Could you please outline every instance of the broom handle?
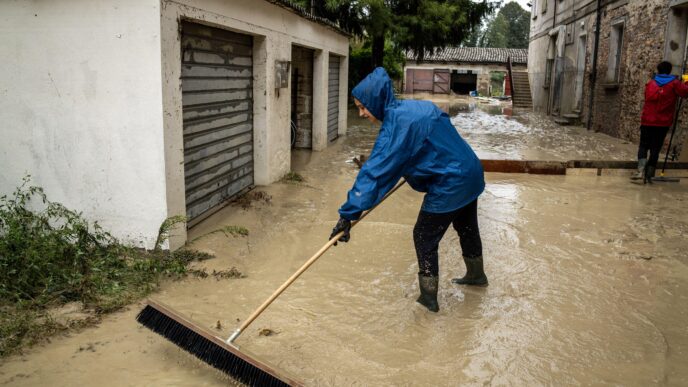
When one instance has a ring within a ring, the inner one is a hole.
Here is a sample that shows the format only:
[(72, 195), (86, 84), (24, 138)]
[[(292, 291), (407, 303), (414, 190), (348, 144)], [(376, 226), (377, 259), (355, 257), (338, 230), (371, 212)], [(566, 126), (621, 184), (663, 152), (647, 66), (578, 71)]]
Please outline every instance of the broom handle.
[[(231, 344), (272, 302), (304, 272), (337, 241), (344, 234), (343, 230), (331, 239), (305, 263), (284, 283), (259, 307), (255, 310), (227, 340), (227, 343)], [(381, 201), (369, 210), (363, 212), (358, 220), (352, 222), (352, 228), (381, 203), (386, 199), (406, 182), (404, 178), (383, 197)]]

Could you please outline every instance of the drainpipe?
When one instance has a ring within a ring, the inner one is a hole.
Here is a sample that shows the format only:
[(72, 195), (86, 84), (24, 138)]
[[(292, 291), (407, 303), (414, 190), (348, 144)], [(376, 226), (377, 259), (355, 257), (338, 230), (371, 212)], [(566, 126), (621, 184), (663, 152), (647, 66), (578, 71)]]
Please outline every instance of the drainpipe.
[(598, 0), (597, 3), (596, 26), (595, 35), (595, 39), (593, 55), (592, 71), (590, 79), (590, 94), (588, 114), (587, 127), (589, 131), (592, 127), (592, 121), (595, 90), (597, 75), (598, 54), (599, 48), (600, 29), (601, 19), (601, 0)]

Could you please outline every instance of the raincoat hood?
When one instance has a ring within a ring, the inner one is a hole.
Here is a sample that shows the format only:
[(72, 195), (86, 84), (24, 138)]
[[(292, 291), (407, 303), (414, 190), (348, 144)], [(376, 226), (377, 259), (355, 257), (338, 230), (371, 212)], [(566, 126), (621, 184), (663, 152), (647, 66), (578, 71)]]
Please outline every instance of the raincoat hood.
[(660, 87), (662, 87), (676, 79), (676, 76), (669, 74), (658, 74), (654, 76), (654, 79)]
[(396, 105), (397, 102), (394, 96), (391, 79), (382, 67), (378, 67), (358, 84), (352, 91), (353, 97), (357, 99), (378, 121), (384, 121), (385, 110)]

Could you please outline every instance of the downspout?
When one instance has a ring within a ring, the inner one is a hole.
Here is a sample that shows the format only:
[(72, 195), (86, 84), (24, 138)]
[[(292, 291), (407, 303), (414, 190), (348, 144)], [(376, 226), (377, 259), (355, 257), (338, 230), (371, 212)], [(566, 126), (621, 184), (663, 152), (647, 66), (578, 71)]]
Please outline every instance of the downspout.
[[(556, 87), (557, 83), (556, 79), (559, 76), (564, 77), (557, 70), (558, 61), (559, 62), (563, 60), (559, 58), (559, 43), (555, 43), (554, 54), (553, 68), (551, 71), (555, 74), (553, 78), (550, 82), (551, 92), (551, 102), (548, 109), (550, 114), (552, 114), (555, 108), (554, 101), (557, 100), (559, 105), (557, 116), (561, 116), (561, 98), (562, 86), (560, 85), (564, 82), (559, 83), (559, 88)], [(556, 29), (556, 20), (558, 0), (554, 0), (553, 15), (553, 23), (552, 30)], [(566, 39), (559, 34), (557, 36), (557, 42), (561, 39)], [(553, 83), (556, 86), (552, 87)]]
[(555, 29), (556, 27), (556, 23), (557, 7), (558, 1), (556, 0), (554, 2), (554, 7), (553, 12), (554, 10), (553, 17), (553, 24), (552, 29)]
[(590, 90), (590, 95), (588, 113), (587, 125), (587, 129), (590, 130), (592, 126), (593, 107), (594, 103), (595, 89), (597, 74), (598, 57), (599, 45), (600, 31), (601, 17), (601, 0), (597, 0), (596, 28), (595, 33), (595, 40), (593, 54), (592, 73), (591, 71), (590, 82), (591, 83)]

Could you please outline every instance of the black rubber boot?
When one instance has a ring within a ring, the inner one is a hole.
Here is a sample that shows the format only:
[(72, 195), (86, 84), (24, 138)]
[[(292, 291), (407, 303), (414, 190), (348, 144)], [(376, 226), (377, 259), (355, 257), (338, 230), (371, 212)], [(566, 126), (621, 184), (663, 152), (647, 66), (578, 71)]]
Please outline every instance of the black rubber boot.
[(423, 274), (419, 274), (418, 277), (419, 281), (420, 295), (416, 301), (421, 304), (425, 307), (432, 312), (439, 312), (439, 306), (437, 300), (438, 288), (438, 284), (439, 280), (437, 276), (427, 276)]
[(648, 183), (649, 184), (653, 184), (652, 179), (655, 175), (655, 167), (653, 166), (646, 166), (645, 173), (644, 182)]
[(451, 282), (455, 284), (465, 285), (482, 286), (488, 286), (488, 280), (484, 272), (483, 265), (483, 257), (481, 256), (471, 258), (463, 256), (464, 260), (467, 270), (467, 272), (465, 276), (461, 278), (454, 278)]

